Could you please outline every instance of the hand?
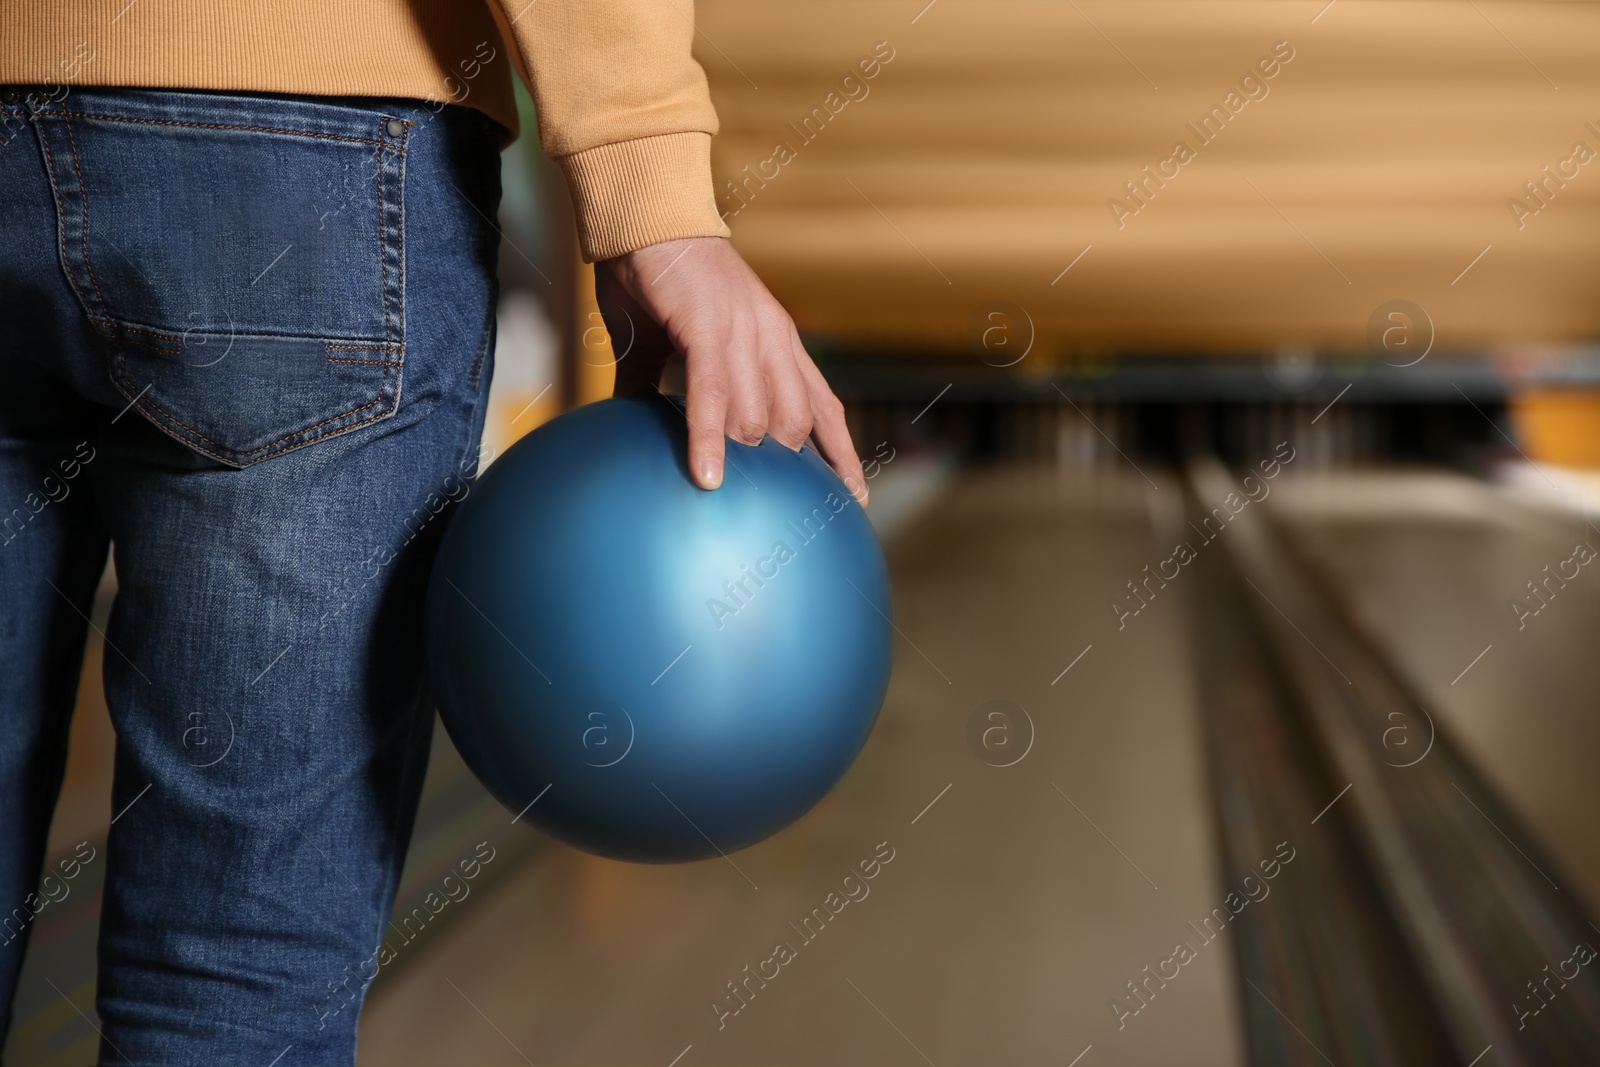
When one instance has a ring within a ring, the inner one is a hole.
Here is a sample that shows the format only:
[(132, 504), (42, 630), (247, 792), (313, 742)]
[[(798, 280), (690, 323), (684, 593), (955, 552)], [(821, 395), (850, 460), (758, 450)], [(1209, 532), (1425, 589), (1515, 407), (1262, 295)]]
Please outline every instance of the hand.
[(794, 451), (812, 435), (820, 452), (863, 507), (868, 497), (863, 471), (846, 427), (843, 407), (807, 353), (788, 314), (725, 238), (685, 238), (661, 243), (595, 264), (596, 294), (612, 338), (633, 338), (631, 346), (618, 356), (615, 395), (635, 395), (655, 390), (670, 351), (683, 351), (686, 361), (690, 472), (699, 486), (709, 490), (721, 485), (724, 466), (724, 435), (753, 446), (767, 434)]

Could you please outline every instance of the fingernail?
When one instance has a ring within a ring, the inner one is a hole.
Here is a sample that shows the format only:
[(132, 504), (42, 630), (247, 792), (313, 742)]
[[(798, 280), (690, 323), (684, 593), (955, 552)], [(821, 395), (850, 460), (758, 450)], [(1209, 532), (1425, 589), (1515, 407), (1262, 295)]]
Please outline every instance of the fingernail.
[(719, 465), (711, 461), (706, 461), (701, 467), (701, 481), (706, 488), (713, 489), (720, 487), (722, 479), (722, 473)]

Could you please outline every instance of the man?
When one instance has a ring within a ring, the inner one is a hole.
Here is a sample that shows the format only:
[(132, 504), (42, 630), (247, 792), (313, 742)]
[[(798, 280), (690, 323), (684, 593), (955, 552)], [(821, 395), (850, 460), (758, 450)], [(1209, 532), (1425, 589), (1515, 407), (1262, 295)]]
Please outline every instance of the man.
[(788, 317), (728, 243), (712, 197), (708, 147), (717, 122), (690, 48), (694, 29), (688, 0), (287, 0), (270, 6), (213, 0), (14, 0), (0, 8), (0, 837), (0, 1000), (9, 1005), (26, 942), (94, 592), (111, 544), (119, 589), (106, 630), (105, 689), (118, 738), (96, 1001), (106, 1063), (323, 1064), (352, 1062), (361, 994), (384, 930), (413, 822), (433, 722), (419, 665), (421, 586), (442, 523), (434, 514), (475, 473), (493, 337), (499, 149), (515, 128), (511, 65), (522, 66), (538, 108), (540, 142), (568, 179), (583, 249), (609, 305), (627, 310), (649, 345), (625, 365), (619, 388), (648, 389), (669, 343), (686, 353), (692, 473), (707, 491), (721, 483), (724, 433), (751, 444), (767, 433), (794, 449), (810, 434), (847, 483), (866, 491), (838, 403), (805, 352)]

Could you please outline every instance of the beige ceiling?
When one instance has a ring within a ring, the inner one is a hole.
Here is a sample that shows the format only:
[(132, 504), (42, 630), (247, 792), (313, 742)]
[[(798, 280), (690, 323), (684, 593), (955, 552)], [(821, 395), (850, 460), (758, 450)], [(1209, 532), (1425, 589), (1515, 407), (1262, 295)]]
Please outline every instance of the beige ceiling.
[[(1008, 301), (1028, 312), (1045, 347), (1247, 349), (1295, 344), (1361, 347), (1373, 309), (1396, 297), (1416, 301), (1435, 322), (1440, 349), (1588, 339), (1600, 332), (1600, 159), (1585, 166), (1519, 229), (1506, 203), (1583, 141), (1600, 153), (1600, 6), (1586, 3), (1321, 1), (933, 0), (700, 0), (698, 53), (710, 76), (724, 131), (714, 143), (719, 182), (772, 156), (775, 142), (786, 141), (796, 154), (732, 221), (738, 243), (807, 329), (864, 344), (956, 346), (972, 338), (974, 314), (989, 301)], [(1295, 55), (1207, 146), (1186, 130), (1284, 39)], [(879, 41), (888, 41), (895, 58), (807, 145), (787, 125), (816, 107)], [(1106, 202), (1184, 139), (1197, 155), (1119, 229)]]

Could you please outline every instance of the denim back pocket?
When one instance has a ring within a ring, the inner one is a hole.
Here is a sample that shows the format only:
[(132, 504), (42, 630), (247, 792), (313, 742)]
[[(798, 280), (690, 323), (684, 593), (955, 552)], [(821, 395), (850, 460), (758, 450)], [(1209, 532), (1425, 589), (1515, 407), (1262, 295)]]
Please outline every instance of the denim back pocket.
[(225, 464), (240, 467), (382, 419), (398, 405), (405, 348), (403, 177), (410, 123), (375, 110), (330, 103), (237, 96), (113, 90), (80, 92), (35, 114), (57, 203), (61, 262), (86, 313), (109, 343), (111, 377), (130, 404), (168, 434)]

